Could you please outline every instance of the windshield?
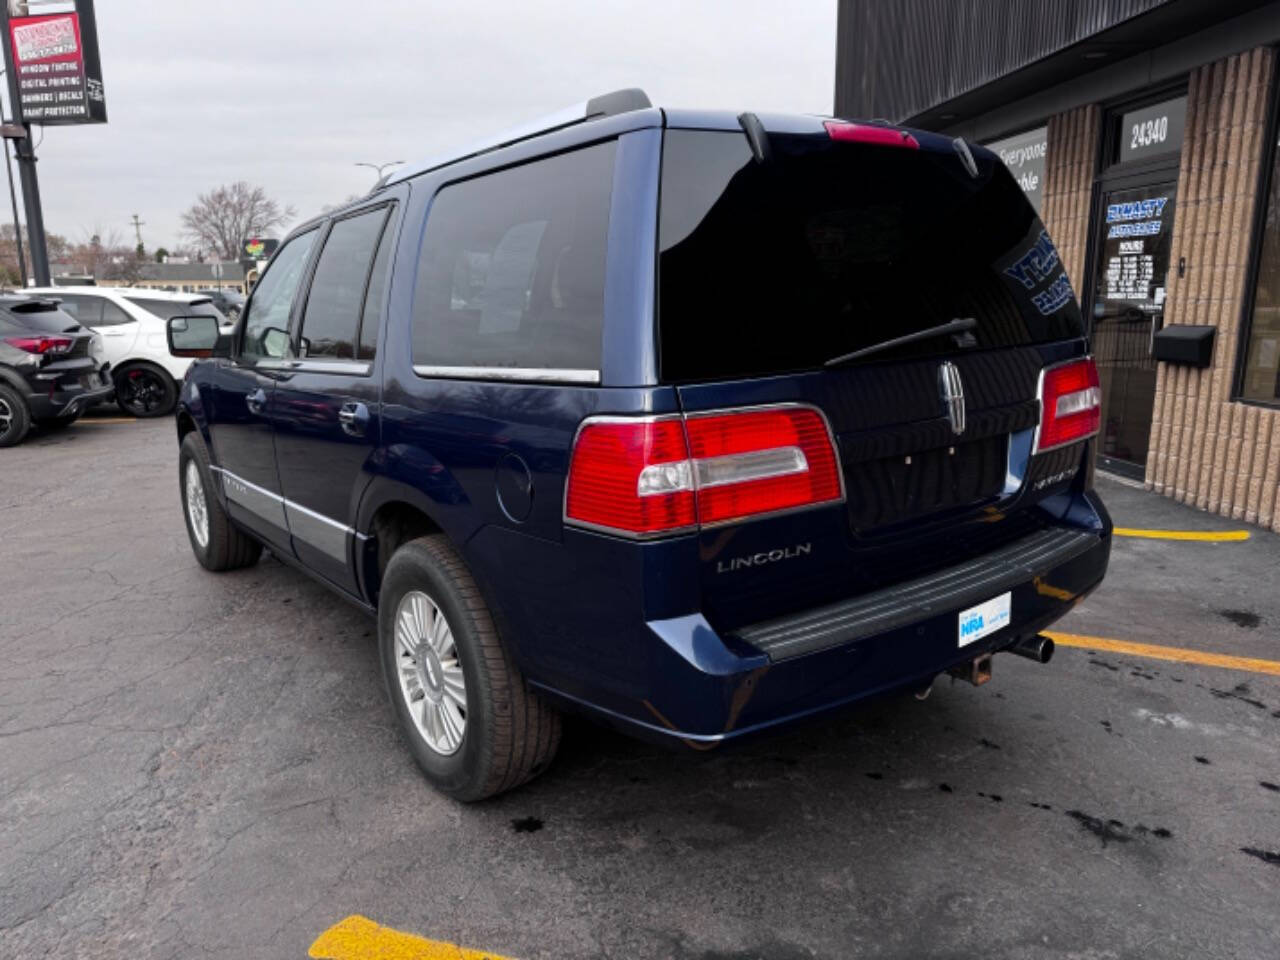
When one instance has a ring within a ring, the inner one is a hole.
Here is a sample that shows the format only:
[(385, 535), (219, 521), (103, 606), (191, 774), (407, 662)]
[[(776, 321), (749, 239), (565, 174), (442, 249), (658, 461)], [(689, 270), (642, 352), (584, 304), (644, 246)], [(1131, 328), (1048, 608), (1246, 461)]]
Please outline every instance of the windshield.
[(732, 378), (820, 368), (827, 360), (966, 317), (977, 321), (972, 330), (905, 343), (854, 362), (871, 362), (1066, 339), (1083, 335), (1079, 309), (1054, 247), (1037, 216), (1003, 165), (979, 153), (979, 177), (970, 177), (956, 155), (833, 142), (824, 136), (770, 136), (771, 159), (756, 163), (745, 136), (729, 132), (670, 130), (665, 137), (660, 228), (659, 296), (662, 376), (667, 381)]

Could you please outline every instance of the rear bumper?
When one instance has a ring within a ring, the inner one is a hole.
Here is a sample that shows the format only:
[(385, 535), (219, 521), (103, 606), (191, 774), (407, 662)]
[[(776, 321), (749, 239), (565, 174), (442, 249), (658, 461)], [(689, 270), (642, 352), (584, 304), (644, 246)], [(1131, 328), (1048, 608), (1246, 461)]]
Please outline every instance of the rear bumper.
[(64, 369), (53, 365), (39, 373), (32, 386), (33, 390), (26, 398), (34, 419), (41, 420), (74, 415), (95, 404), (111, 399), (115, 391), (107, 364), (96, 370), (92, 364), (81, 366), (68, 364)]
[[(630, 733), (650, 739), (673, 740), (698, 749), (799, 721), (869, 697), (922, 686), (946, 670), (1035, 634), (1063, 616), (1102, 580), (1110, 557), (1110, 523), (1096, 498), (1077, 500), (1087, 526), (1062, 526), (959, 567), (855, 601), (818, 609), (721, 635), (699, 614), (646, 622), (643, 629), (615, 641), (629, 645), (628, 659), (644, 672), (623, 687), (592, 687), (578, 670), (575, 677), (531, 677), (531, 682), (553, 698), (595, 714)], [(959, 612), (1007, 591), (1011, 596), (1010, 624), (975, 642), (959, 645)]]

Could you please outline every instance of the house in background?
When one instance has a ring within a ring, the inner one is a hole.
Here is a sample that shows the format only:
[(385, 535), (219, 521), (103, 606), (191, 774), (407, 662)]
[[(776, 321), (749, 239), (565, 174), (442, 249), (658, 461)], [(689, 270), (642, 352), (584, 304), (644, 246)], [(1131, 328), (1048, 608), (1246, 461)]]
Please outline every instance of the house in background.
[(194, 291), (219, 288), (244, 294), (248, 292), (244, 267), (238, 262), (186, 262), (148, 263), (141, 264), (137, 278), (105, 275), (99, 277), (87, 276), (73, 264), (55, 263), (50, 266), (54, 285), (65, 286), (94, 284), (99, 286), (131, 287), (189, 293)]

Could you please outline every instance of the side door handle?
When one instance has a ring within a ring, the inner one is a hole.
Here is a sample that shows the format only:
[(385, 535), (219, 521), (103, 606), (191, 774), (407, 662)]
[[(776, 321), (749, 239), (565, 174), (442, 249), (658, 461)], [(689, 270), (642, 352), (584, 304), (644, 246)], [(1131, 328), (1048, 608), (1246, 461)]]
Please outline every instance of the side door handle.
[(262, 388), (258, 388), (246, 396), (246, 404), (250, 412), (257, 415), (261, 415), (267, 401), (267, 396), (265, 392)]
[(351, 436), (358, 437), (364, 437), (369, 419), (369, 413), (365, 404), (358, 402), (350, 401), (343, 404), (338, 413), (338, 419), (344, 432)]

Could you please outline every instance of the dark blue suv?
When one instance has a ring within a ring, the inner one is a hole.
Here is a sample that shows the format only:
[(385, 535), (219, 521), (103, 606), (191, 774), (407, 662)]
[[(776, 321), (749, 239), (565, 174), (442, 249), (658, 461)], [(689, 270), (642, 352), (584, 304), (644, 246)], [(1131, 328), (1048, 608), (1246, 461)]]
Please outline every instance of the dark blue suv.
[(944, 671), (981, 683), (1001, 649), (1047, 660), (1052, 645), (1038, 633), (1101, 582), (1109, 558), (1111, 522), (1091, 486), (1091, 446), (1100, 426), (1100, 393), (1078, 306), (1053, 243), (1012, 177), (990, 151), (928, 132), (804, 116), (656, 110), (639, 91), (619, 91), (526, 130), (388, 177), (368, 197), (299, 227), (278, 249), (229, 338), (205, 317), (170, 320), (173, 351), (194, 357), (177, 410), (182, 495), (192, 547), (203, 566), (218, 571), (253, 564), (264, 545), (375, 615), (389, 695), (419, 764), (439, 790), (469, 801), (512, 788), (547, 766), (559, 742), (559, 709), (581, 710), (637, 735), (704, 748), (883, 693), (923, 690)]

